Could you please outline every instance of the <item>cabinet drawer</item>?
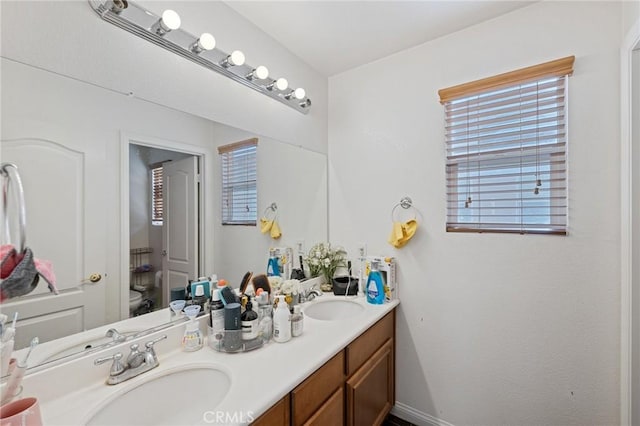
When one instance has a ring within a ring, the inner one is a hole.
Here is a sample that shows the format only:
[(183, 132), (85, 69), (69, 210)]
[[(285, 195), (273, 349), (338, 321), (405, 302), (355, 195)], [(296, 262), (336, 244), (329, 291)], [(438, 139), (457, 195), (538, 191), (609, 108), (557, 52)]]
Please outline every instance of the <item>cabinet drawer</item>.
[(288, 393), (285, 397), (273, 406), (250, 425), (254, 426), (278, 426), (289, 425), (290, 421), (290, 396)]
[(347, 347), (346, 352), (346, 368), (347, 376), (350, 376), (364, 364), (388, 339), (393, 338), (395, 323), (395, 310), (393, 310), (365, 332)]
[(301, 425), (310, 418), (313, 413), (335, 392), (338, 387), (342, 387), (344, 382), (344, 351), (341, 351), (291, 392), (292, 402), (292, 419), (294, 425)]
[(304, 426), (317, 426), (340, 425), (344, 425), (344, 392), (343, 387), (340, 387), (312, 416), (309, 420), (304, 423)]

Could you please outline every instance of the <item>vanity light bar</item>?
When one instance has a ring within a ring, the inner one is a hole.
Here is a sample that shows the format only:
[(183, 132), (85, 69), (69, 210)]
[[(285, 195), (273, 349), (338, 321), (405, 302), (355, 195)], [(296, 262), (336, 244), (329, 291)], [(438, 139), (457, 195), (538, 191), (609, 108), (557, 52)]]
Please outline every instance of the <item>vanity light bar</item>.
[[(288, 89), (278, 82), (287, 81), (281, 77), (274, 79), (270, 77), (263, 79), (258, 77), (267, 68), (263, 66), (254, 67), (244, 62), (244, 55), (239, 51), (235, 51), (230, 54), (215, 47), (207, 49), (200, 37), (191, 34), (179, 27), (180, 21), (179, 17), (174, 11), (165, 11), (162, 17), (154, 14), (130, 1), (124, 0), (88, 0), (94, 11), (104, 20), (176, 54), (214, 71), (255, 90), (292, 108), (306, 115), (311, 107), (311, 101), (306, 95), (304, 89), (300, 88), (294, 90)], [(165, 15), (178, 22), (178, 27), (174, 28), (176, 24), (170, 25), (163, 21)], [(216, 40), (211, 37), (213, 46)]]

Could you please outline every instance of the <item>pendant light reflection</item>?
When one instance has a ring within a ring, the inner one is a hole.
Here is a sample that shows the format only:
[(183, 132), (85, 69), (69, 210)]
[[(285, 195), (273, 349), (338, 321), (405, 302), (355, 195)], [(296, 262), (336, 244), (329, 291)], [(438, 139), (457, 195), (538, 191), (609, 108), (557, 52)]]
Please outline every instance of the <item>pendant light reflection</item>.
[(153, 25), (150, 30), (156, 34), (160, 36), (164, 36), (169, 32), (176, 29), (180, 28), (181, 20), (178, 14), (174, 11), (170, 9), (166, 9), (163, 13), (161, 18), (155, 23)]
[(214, 36), (209, 33), (203, 33), (194, 43), (189, 46), (189, 49), (194, 53), (198, 54), (205, 50), (209, 51), (214, 49), (216, 44), (216, 40), (215, 40)]

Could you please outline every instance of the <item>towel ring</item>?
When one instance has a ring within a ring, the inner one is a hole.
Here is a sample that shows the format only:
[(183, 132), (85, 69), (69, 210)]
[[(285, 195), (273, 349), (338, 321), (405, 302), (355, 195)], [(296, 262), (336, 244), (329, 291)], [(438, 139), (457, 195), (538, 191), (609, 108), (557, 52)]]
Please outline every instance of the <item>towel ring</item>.
[(5, 220), (4, 224), (6, 235), (10, 235), (9, 230), (8, 205), (8, 196), (12, 180), (15, 185), (15, 189), (17, 190), (18, 204), (19, 242), (19, 253), (23, 252), (26, 246), (26, 214), (24, 192), (22, 182), (16, 165), (11, 163), (2, 163), (0, 166), (0, 175), (4, 176), (2, 191), (3, 209), (3, 213)]
[(269, 211), (273, 212), (273, 218), (269, 220), (275, 220), (277, 213), (278, 208), (276, 203), (274, 202), (265, 208), (265, 209), (263, 213), (263, 217), (266, 219), (270, 219), (266, 216), (269, 214)]
[(413, 206), (411, 197), (405, 196), (400, 201), (400, 202), (395, 205), (392, 210), (391, 215), (392, 222), (395, 222), (394, 215), (398, 207), (401, 207), (406, 210), (409, 209), (413, 209), (413, 211), (414, 215), (413, 220), (415, 220), (417, 216), (417, 209)]

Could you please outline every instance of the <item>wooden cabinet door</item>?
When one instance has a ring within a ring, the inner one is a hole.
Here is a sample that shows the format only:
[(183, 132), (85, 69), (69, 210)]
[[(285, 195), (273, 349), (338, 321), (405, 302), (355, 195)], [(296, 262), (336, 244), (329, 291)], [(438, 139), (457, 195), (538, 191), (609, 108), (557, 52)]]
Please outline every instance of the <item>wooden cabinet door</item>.
[(290, 423), (290, 396), (288, 393), (284, 398), (277, 403), (252, 423), (252, 426), (288, 426)]
[(388, 339), (385, 343), (347, 382), (346, 388), (347, 396), (347, 426), (364, 426), (381, 425), (394, 403), (394, 374), (393, 339)]
[(345, 421), (344, 416), (344, 392), (343, 387), (340, 387), (312, 416), (309, 420), (304, 423), (304, 426), (343, 426)]
[(332, 397), (337, 389), (344, 387), (344, 351), (341, 351), (309, 377), (291, 392), (292, 418), (292, 425), (298, 426), (303, 424), (312, 417), (315, 412), (331, 397)]

